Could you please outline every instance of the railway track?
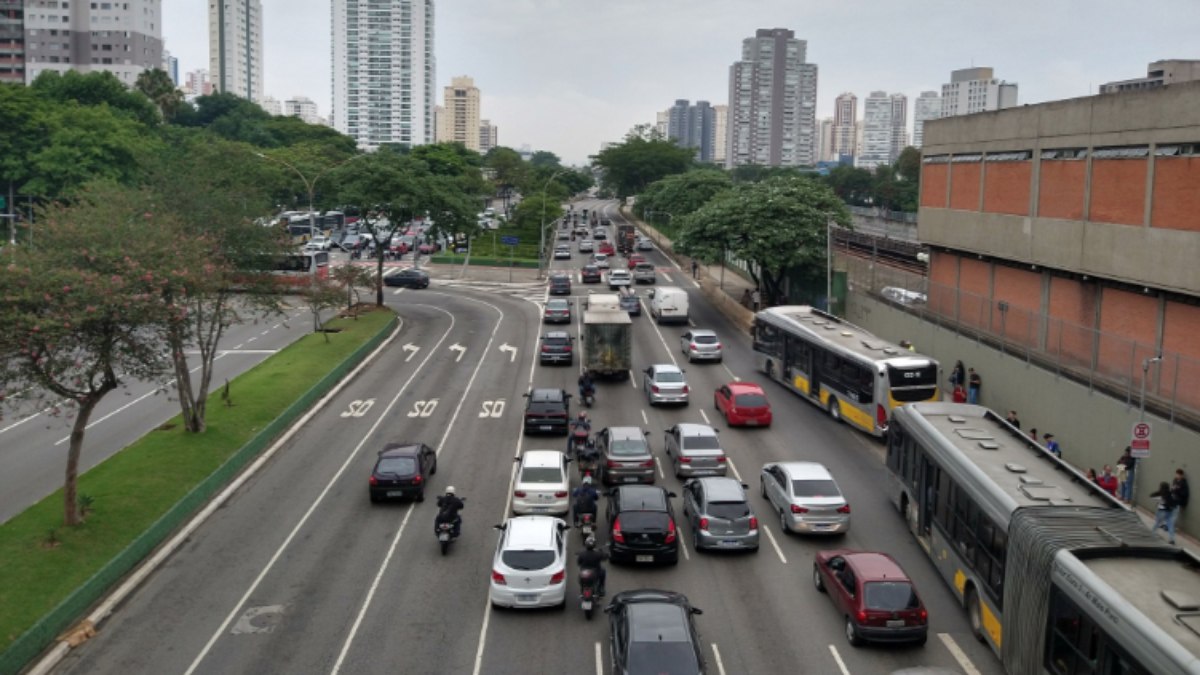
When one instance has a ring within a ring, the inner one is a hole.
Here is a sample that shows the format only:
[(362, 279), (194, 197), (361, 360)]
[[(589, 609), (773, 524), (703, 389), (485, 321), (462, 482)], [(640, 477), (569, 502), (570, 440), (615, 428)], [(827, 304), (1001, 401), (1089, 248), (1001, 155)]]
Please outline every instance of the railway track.
[(834, 238), (835, 247), (857, 257), (867, 259), (905, 271), (921, 274), (927, 274), (928, 270), (927, 264), (919, 259), (919, 254), (928, 252), (926, 248), (912, 243), (874, 237), (857, 233), (835, 231)]

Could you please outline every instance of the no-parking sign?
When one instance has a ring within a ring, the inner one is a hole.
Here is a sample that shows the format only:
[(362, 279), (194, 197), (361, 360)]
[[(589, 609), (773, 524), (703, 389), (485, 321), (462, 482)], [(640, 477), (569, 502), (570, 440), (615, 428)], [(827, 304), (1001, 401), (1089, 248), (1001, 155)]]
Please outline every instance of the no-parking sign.
[(1137, 422), (1132, 426), (1130, 447), (1132, 457), (1139, 458), (1146, 458), (1150, 456), (1152, 430), (1151, 425), (1147, 422)]

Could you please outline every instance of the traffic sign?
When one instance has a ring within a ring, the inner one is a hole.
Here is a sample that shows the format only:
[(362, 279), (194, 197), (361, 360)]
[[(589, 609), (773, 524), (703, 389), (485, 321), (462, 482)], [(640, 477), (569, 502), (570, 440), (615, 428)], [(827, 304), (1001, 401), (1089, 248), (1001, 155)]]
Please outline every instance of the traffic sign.
[(1150, 456), (1152, 429), (1150, 424), (1146, 422), (1135, 422), (1132, 427), (1130, 449), (1131, 447), (1131, 455), (1136, 458), (1146, 458)]
[(519, 238), (516, 236), (506, 236), (508, 235), (500, 237), (500, 239), (502, 244), (512, 246), (516, 246), (519, 242)]

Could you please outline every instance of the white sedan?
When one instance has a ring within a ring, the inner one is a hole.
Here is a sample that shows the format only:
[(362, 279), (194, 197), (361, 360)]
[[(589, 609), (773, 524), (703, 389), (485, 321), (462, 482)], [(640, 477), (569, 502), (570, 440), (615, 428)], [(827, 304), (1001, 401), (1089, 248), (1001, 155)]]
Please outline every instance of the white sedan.
[(632, 276), (631, 272), (625, 269), (611, 269), (608, 274), (608, 285), (610, 289), (615, 290), (624, 287), (628, 287), (632, 285)]
[(563, 452), (552, 450), (528, 450), (520, 456), (512, 503), (512, 511), (519, 515), (546, 514), (565, 515), (569, 509), (569, 474), (567, 468), (568, 461)]
[(568, 563), (565, 531), (570, 527), (563, 519), (546, 516), (521, 516), (508, 519), (503, 525), (496, 526), (501, 532), (491, 572), (489, 599), (493, 606), (515, 608), (565, 607), (567, 584), (566, 576)]
[(609, 262), (608, 255), (603, 253), (594, 253), (590, 262), (597, 267), (603, 269), (609, 269)]

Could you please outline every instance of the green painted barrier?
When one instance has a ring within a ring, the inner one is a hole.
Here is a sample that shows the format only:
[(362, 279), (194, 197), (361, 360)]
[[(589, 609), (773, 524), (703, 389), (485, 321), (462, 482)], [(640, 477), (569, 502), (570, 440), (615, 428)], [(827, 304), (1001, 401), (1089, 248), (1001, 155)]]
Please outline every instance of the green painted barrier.
[(16, 640), (0, 654), (0, 675), (16, 674), (54, 642), (55, 638), (69, 627), (205, 504), (319, 399), (330, 390), (396, 329), (398, 317), (330, 372), (178, 502), (127, 547)]

